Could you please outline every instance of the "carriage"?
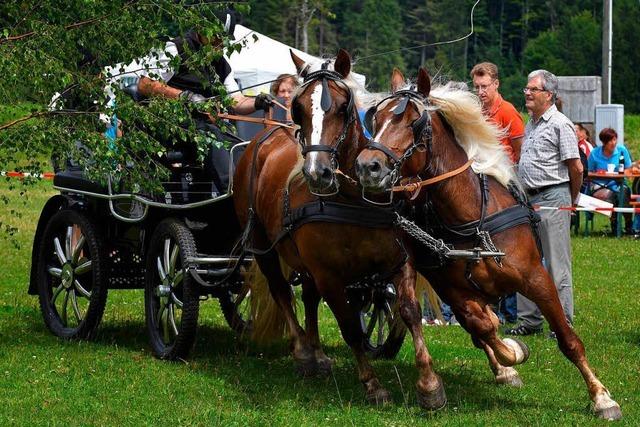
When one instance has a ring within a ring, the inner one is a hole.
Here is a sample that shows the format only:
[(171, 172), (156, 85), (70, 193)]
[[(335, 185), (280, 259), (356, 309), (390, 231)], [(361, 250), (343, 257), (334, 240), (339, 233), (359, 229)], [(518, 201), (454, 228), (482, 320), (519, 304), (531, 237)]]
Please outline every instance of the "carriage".
[[(202, 166), (189, 161), (181, 151), (167, 152), (164, 164), (170, 170), (170, 180), (162, 183), (163, 193), (152, 195), (137, 193), (110, 178), (104, 185), (87, 179), (80, 168), (68, 168), (55, 174), (53, 185), (60, 193), (48, 200), (41, 213), (34, 239), (29, 294), (38, 295), (45, 324), (54, 335), (66, 339), (92, 339), (102, 318), (109, 289), (144, 289), (145, 318), (153, 353), (159, 358), (172, 360), (186, 358), (195, 341), (200, 301), (217, 298), (225, 320), (236, 333), (244, 336), (252, 330), (251, 289), (244, 280), (253, 257), (241, 255), (236, 245), (242, 232), (233, 207), (233, 172), (227, 192), (220, 193)], [(395, 295), (393, 287), (372, 288), (362, 287), (349, 291), (368, 338), (365, 346), (374, 356), (393, 357), (400, 350), (405, 331), (390, 333)], [(230, 172), (248, 142), (237, 142), (230, 150)], [(262, 127), (254, 125), (239, 126), (239, 133), (246, 139)], [(289, 278), (292, 288), (300, 281), (295, 273)]]

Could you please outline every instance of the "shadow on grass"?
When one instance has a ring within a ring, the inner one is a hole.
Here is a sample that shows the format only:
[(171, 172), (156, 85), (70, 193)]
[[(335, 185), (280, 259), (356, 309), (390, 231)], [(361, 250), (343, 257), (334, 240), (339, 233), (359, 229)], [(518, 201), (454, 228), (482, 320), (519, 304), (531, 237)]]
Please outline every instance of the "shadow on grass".
[[(297, 373), (294, 360), (290, 355), (288, 343), (283, 340), (270, 346), (256, 346), (247, 340), (239, 338), (230, 328), (223, 325), (204, 324), (199, 326), (196, 344), (187, 362), (166, 362), (167, 371), (179, 370), (204, 375), (228, 384), (233, 391), (238, 406), (253, 411), (257, 403), (269, 407), (280, 401), (294, 401), (304, 407), (314, 408), (335, 406), (338, 395), (341, 406), (368, 408), (364, 395), (364, 390), (357, 377), (356, 364), (348, 345), (340, 341), (324, 346), (325, 353), (336, 362), (331, 376), (303, 378)], [(474, 369), (463, 365), (451, 365), (437, 368), (442, 378), (449, 398), (448, 410), (423, 415), (436, 420), (455, 409), (459, 413), (473, 413), (493, 411), (497, 407), (510, 410), (522, 410), (537, 406), (537, 401), (522, 402), (516, 390), (507, 396), (493, 382), (493, 377), (483, 360), (480, 368), (474, 363)], [(413, 349), (408, 340), (403, 350), (411, 353), (404, 359), (374, 361), (373, 365), (383, 385), (392, 393), (395, 403), (388, 409), (380, 408), (381, 411), (393, 411), (403, 406), (419, 412), (415, 394), (415, 384), (418, 373), (414, 364)], [(109, 350), (115, 346), (118, 350), (153, 357), (149, 344), (144, 320), (124, 320), (102, 322), (95, 340), (87, 344), (84, 350)], [(22, 323), (22, 331), (6, 329), (3, 337), (6, 346), (31, 344), (43, 347), (67, 345), (53, 335), (45, 328), (38, 310), (19, 310), (14, 321)], [(22, 334), (19, 341), (11, 339), (11, 334)], [(480, 351), (474, 357), (485, 358)]]

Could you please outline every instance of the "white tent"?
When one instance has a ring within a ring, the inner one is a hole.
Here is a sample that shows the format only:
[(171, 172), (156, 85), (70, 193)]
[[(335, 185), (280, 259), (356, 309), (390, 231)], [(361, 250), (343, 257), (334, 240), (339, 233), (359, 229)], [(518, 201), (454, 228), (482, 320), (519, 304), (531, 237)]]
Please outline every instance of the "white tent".
[[(289, 53), (290, 48), (304, 61), (319, 61), (320, 59), (275, 40), (241, 25), (236, 25), (234, 35), (236, 41), (242, 40), (246, 43), (239, 53), (235, 51), (228, 59), (240, 87), (249, 89), (243, 90), (244, 95), (255, 95), (261, 92), (269, 92), (270, 83), (261, 84), (275, 79), (282, 74), (296, 74), (296, 70)], [(364, 87), (365, 81), (365, 76), (353, 73), (357, 81)]]

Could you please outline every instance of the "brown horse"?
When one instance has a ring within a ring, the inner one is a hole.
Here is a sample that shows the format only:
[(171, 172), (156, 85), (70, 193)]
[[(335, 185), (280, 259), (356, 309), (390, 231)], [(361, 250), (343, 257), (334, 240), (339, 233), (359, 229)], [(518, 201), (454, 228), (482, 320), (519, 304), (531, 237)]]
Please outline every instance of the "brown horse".
[[(447, 236), (457, 235), (450, 230), (462, 230), (455, 225), (471, 223), (480, 228), (493, 221), (492, 214), (508, 210), (514, 212), (527, 207), (511, 167), (497, 142), (499, 133), (483, 119), (477, 98), (469, 92), (448, 86), (432, 89), (430, 79), (425, 69), (420, 69), (417, 81), (417, 90), (401, 90), (380, 103), (375, 110), (373, 146), (359, 154), (357, 165), (360, 181), (366, 191), (380, 193), (396, 190), (408, 194), (412, 204), (429, 219), (425, 225), (438, 230), (448, 230)], [(560, 350), (578, 368), (586, 383), (596, 416), (606, 419), (618, 419), (622, 416), (620, 408), (589, 366), (582, 342), (566, 321), (553, 281), (543, 266), (531, 222), (526, 221), (511, 221), (515, 226), (498, 229), (480, 244), (498, 248), (507, 255), (503, 258), (487, 258), (473, 262), (459, 260), (446, 262), (442, 267), (431, 272), (423, 272), (444, 301), (450, 305), (463, 326), (471, 335), (475, 345), (485, 350), (490, 359), (494, 357), (493, 366), (511, 366), (524, 360), (523, 347), (513, 339), (501, 339), (496, 336), (498, 322), (488, 303), (505, 294), (519, 292), (536, 303), (556, 333)], [(460, 239), (460, 248), (474, 247), (479, 241), (478, 231), (474, 239)], [(405, 78), (395, 72), (391, 84), (397, 89)], [(450, 173), (449, 177), (431, 185), (427, 180)], [(403, 186), (396, 186), (396, 177), (402, 177)], [(467, 167), (470, 158), (474, 160), (472, 168)], [(489, 178), (485, 182), (479, 172)], [(506, 187), (511, 183), (512, 192)]]
[[(320, 296), (325, 300), (336, 317), (343, 337), (352, 350), (357, 362), (359, 377), (365, 388), (368, 401), (372, 403), (385, 403), (391, 400), (389, 392), (382, 387), (365, 354), (364, 335), (358, 314), (348, 303), (346, 289), (348, 285), (374, 274), (385, 275), (395, 271), (395, 282), (401, 307), (401, 316), (406, 321), (413, 336), (419, 373), (417, 392), (420, 404), (431, 409), (443, 406), (446, 402), (440, 379), (432, 372), (430, 359), (422, 335), (419, 307), (414, 294), (416, 271), (405, 263), (406, 254), (389, 220), (380, 227), (366, 225), (372, 210), (363, 204), (355, 181), (347, 175), (355, 176), (352, 166), (358, 153), (367, 143), (358, 120), (354, 93), (348, 84), (351, 64), (350, 56), (341, 49), (330, 71), (326, 66), (314, 72), (313, 67), (321, 64), (307, 64), (292, 54), (299, 74), (306, 79), (292, 101), (292, 116), (300, 128), (299, 137), (282, 128), (259, 136), (249, 145), (236, 170), (234, 201), (241, 223), (251, 225), (251, 244), (258, 249), (276, 248), (255, 255), (261, 270), (268, 280), (270, 290), (286, 318), (293, 345), (293, 358), (308, 371), (330, 369), (330, 361), (321, 350), (317, 327), (317, 307)], [(302, 206), (315, 213), (336, 209), (336, 203), (356, 205), (356, 217), (346, 221), (319, 220), (288, 228), (282, 225)], [(290, 288), (281, 271), (278, 256), (305, 278), (303, 293), (305, 312), (306, 333), (297, 322), (291, 306)]]

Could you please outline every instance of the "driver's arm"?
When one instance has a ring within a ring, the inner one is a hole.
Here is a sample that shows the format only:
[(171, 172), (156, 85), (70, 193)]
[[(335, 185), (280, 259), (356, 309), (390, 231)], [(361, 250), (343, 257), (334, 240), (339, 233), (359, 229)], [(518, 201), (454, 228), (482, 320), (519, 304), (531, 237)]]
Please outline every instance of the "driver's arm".
[(167, 85), (166, 83), (156, 80), (151, 79), (143, 76), (140, 79), (138, 83), (138, 92), (142, 95), (146, 97), (161, 96), (167, 98), (173, 99), (177, 99), (183, 91), (180, 90)]

